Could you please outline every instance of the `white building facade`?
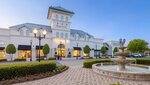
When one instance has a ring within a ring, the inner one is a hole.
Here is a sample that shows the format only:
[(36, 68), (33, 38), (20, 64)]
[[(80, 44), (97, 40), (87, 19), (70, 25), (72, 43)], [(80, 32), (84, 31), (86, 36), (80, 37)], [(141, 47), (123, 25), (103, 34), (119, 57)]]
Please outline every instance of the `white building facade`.
[[(83, 48), (86, 44), (87, 45), (89, 46), (91, 50), (89, 54), (91, 56), (89, 57), (100, 56), (100, 49), (103, 45), (103, 39), (97, 38), (81, 30), (71, 29), (70, 24), (71, 26), (71, 19), (74, 14), (74, 12), (67, 10), (61, 7), (49, 7), (47, 19), (50, 20), (50, 25), (46, 26), (46, 25), (35, 24), (31, 23), (26, 23), (13, 26), (10, 27), (6, 29), (2, 28), (0, 28), (0, 59), (7, 58), (8, 60), (10, 59), (9, 55), (5, 52), (5, 49), (8, 44), (14, 44), (17, 50), (17, 52), (12, 56), (14, 56), (13, 59), (18, 58), (30, 58), (32, 54), (32, 59), (33, 61), (37, 59), (35, 58), (38, 58), (39, 47), (39, 43), (38, 39), (34, 38), (33, 30), (36, 29), (42, 29), (47, 31), (47, 34), (45, 39), (42, 39), (41, 44), (40, 51), (41, 57), (44, 57), (44, 54), (42, 52), (42, 48), (44, 44), (48, 44), (50, 48), (50, 52), (47, 57), (51, 57), (60, 56), (64, 58), (71, 57), (82, 57), (88, 55), (83, 52)], [(70, 54), (71, 54), (71, 56), (67, 56)], [(31, 44), (32, 42), (32, 46)]]
[(120, 46), (119, 41), (110, 40), (110, 41), (105, 42), (104, 45), (107, 49), (106, 55), (109, 56), (114, 56), (114, 53), (113, 52), (116, 47), (119, 49)]

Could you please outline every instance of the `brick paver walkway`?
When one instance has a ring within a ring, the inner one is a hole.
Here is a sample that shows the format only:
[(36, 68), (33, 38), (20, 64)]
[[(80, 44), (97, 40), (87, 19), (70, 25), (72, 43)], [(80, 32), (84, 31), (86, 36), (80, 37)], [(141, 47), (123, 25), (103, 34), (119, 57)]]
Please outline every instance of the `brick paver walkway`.
[(60, 63), (68, 65), (70, 68), (66, 71), (57, 75), (50, 77), (38, 80), (22, 83), (16, 84), (14, 85), (109, 85), (114, 82), (115, 83), (119, 82), (123, 85), (150, 85), (150, 81), (136, 81), (126, 80), (111, 78), (104, 76), (98, 74), (94, 72), (90, 69), (82, 68), (82, 66), (83, 60), (77, 60), (79, 61), (73, 60), (65, 60), (67, 61), (63, 60), (65, 61), (59, 61)]

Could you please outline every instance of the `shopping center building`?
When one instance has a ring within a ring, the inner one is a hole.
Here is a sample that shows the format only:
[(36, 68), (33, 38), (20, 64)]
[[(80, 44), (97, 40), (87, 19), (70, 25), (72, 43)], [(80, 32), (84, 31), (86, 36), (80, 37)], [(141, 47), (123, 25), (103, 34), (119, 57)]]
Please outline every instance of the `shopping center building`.
[(72, 24), (71, 19), (75, 13), (61, 7), (51, 7), (53, 6), (49, 7), (48, 12), (47, 19), (50, 20), (50, 24), (49, 25), (45, 25), (29, 23), (25, 23), (9, 27), (10, 28), (0, 28), (0, 59), (5, 58), (10, 59), (9, 55), (5, 52), (5, 49), (7, 45), (11, 43), (14, 44), (17, 50), (17, 52), (12, 56), (14, 56), (13, 59), (18, 58), (30, 58), (32, 54), (32, 60), (34, 60), (38, 57), (39, 45), (39, 41), (38, 39), (34, 37), (33, 30), (37, 29), (38, 30), (46, 30), (47, 32), (45, 39), (42, 39), (41, 43), (40, 52), (42, 58), (44, 55), (42, 51), (43, 46), (44, 44), (48, 44), (50, 48), (50, 52), (48, 55), (48, 57), (54, 57), (54, 55), (61, 55), (61, 57), (67, 58), (69, 53), (71, 54), (71, 57), (77, 57), (75, 56), (82, 57), (88, 55), (83, 52), (83, 48), (86, 44), (87, 45), (89, 46), (91, 50), (89, 54), (92, 57), (96, 56), (100, 56), (100, 50), (103, 45), (103, 40), (105, 39), (97, 38), (96, 38), (90, 34), (81, 30), (73, 29), (71, 29), (70, 25)]

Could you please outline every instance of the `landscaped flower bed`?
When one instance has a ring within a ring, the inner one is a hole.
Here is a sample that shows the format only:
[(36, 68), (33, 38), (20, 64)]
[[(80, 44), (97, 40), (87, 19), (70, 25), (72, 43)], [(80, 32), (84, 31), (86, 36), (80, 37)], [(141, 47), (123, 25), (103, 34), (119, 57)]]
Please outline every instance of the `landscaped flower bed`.
[(13, 78), (17, 77), (30, 75), (42, 73), (49, 72), (51, 72), (56, 69), (56, 63), (54, 62), (35, 62), (31, 63), (17, 64), (10, 64), (4, 65), (0, 65), (0, 80), (12, 79)]
[(83, 67), (88, 68), (92, 68), (92, 65), (96, 63), (102, 63), (107, 62), (111, 62), (111, 60), (109, 59), (102, 59), (100, 60), (87, 60), (83, 63)]
[[(4, 80), (2, 81), (1, 79), (0, 84), (1, 85), (8, 85), (16, 83), (26, 82), (27, 81), (31, 81), (39, 79), (53, 76), (67, 70), (69, 67), (68, 67), (64, 65), (58, 65), (58, 67), (57, 65), (53, 71), (49, 71), (42, 73), (41, 72), (39, 73), (34, 74), (30, 75), (32, 74), (29, 75), (17, 77), (15, 77), (11, 79)], [(52, 62), (54, 66), (56, 65), (54, 64), (56, 63)], [(41, 68), (40, 68), (41, 70), (43, 69)]]

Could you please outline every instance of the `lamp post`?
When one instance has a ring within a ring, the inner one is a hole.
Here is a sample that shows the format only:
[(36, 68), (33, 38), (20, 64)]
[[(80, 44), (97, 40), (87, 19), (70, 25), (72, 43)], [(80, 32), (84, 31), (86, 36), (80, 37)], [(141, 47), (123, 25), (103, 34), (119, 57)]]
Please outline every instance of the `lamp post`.
[[(79, 57), (78, 53), (78, 49), (77, 51), (77, 58), (76, 58), (78, 61), (78, 55)], [(77, 49), (78, 47), (78, 42), (77, 44)]]
[(30, 58), (30, 61), (32, 61), (32, 40), (30, 40), (31, 49), (30, 53), (31, 52), (30, 56), (31, 54)]
[(96, 58), (97, 60), (97, 55), (98, 57), (97, 53), (98, 55), (97, 50), (97, 43), (96, 45), (96, 52), (95, 50), (96, 54)]
[[(42, 28), (38, 30), (36, 29), (33, 30), (34, 36), (36, 38), (39, 40), (39, 63), (40, 61), (40, 53), (41, 41), (43, 38), (44, 40), (47, 33), (47, 31), (42, 29)], [(38, 35), (38, 36), (37, 37), (37, 35)], [(43, 36), (42, 37), (42, 35), (43, 35)]]

